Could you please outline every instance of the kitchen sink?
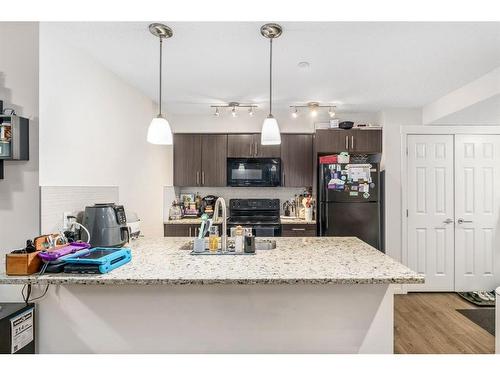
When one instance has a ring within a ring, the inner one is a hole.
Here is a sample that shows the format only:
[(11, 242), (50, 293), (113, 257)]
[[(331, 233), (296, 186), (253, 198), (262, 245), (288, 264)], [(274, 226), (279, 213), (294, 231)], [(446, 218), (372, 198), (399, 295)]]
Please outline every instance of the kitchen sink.
[[(276, 241), (268, 239), (263, 239), (255, 238), (255, 247), (256, 251), (271, 250), (276, 248)], [(194, 242), (192, 239), (184, 244), (178, 249), (182, 250), (186, 250), (193, 251)], [(234, 240), (228, 237), (228, 248), (229, 252), (234, 251)], [(208, 249), (208, 237), (205, 240), (205, 248)]]

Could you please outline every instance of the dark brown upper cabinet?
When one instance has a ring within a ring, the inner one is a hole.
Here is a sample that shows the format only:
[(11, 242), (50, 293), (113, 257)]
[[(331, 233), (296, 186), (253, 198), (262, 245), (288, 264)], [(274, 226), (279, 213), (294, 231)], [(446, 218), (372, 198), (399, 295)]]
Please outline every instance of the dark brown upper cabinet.
[(260, 134), (228, 134), (228, 146), (227, 157), (236, 158), (265, 158), (280, 157), (281, 151), (280, 145), (270, 146), (264, 146), (260, 144)]
[(282, 134), (281, 137), (282, 141), (281, 146), (282, 176), (282, 186), (289, 187), (305, 187), (312, 186), (313, 180), (313, 170), (314, 166), (313, 159), (313, 134)]
[(348, 130), (338, 129), (318, 129), (316, 132), (316, 152), (321, 153), (334, 153), (347, 151), (353, 153), (382, 153), (382, 129), (352, 129)]
[(174, 186), (199, 186), (201, 181), (201, 136), (198, 134), (174, 134), (173, 142), (174, 176)]
[(227, 134), (206, 134), (201, 136), (202, 138), (202, 158), (201, 163), (202, 167), (201, 176), (201, 185), (215, 187), (226, 186), (227, 150)]
[(246, 158), (255, 157), (255, 153), (254, 134), (228, 134), (227, 152), (227, 156), (233, 158)]
[(174, 134), (174, 144), (173, 148), (174, 158), (174, 186), (226, 186), (227, 134)]

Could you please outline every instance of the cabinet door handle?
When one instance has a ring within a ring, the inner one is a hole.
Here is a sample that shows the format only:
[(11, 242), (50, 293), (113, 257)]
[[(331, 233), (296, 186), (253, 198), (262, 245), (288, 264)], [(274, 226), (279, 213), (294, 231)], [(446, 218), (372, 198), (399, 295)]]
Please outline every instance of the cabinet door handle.
[(286, 179), (286, 175), (287, 174), (283, 173), (283, 179), (282, 186), (286, 186), (286, 181), (285, 183)]
[(199, 185), (200, 185), (200, 173), (198, 170), (196, 173), (196, 184)]
[(193, 228), (189, 227), (188, 229), (189, 229), (188, 233), (189, 232), (188, 236), (191, 237), (191, 229)]
[(258, 144), (259, 143), (255, 142), (255, 156), (259, 155), (258, 154)]
[(205, 174), (203, 170), (202, 172), (202, 185), (206, 184), (205, 183)]
[(351, 149), (354, 149), (354, 138), (352, 134), (351, 137)]
[(345, 136), (345, 148), (348, 149), (349, 149), (348, 136)]
[(292, 231), (304, 231), (307, 229), (303, 228), (291, 228)]
[(248, 146), (250, 146), (249, 153), (250, 156), (253, 156), (253, 142)]
[(460, 218), (457, 220), (458, 224), (468, 223), (472, 223), (474, 221), (465, 220), (462, 218)]

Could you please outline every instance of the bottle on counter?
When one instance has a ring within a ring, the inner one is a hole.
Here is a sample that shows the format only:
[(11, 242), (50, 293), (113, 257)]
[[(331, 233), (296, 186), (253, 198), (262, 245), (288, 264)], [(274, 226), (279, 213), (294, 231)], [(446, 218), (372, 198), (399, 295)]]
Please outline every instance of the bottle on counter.
[(235, 229), (234, 241), (235, 245), (235, 252), (240, 253), (242, 253), (244, 249), (244, 230), (242, 226), (237, 226)]
[(215, 224), (210, 227), (209, 234), (209, 251), (212, 252), (217, 252), (219, 247), (219, 233), (218, 228)]

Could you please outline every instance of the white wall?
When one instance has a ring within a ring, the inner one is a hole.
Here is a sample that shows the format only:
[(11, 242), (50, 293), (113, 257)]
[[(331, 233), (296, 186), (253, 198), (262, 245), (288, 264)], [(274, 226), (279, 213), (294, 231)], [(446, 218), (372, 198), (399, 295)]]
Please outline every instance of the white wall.
[(401, 140), (400, 126), (422, 125), (422, 113), (420, 109), (388, 109), (380, 112), (379, 122), (383, 125), (383, 151), (382, 166), (385, 170), (385, 242), (386, 254), (401, 262), (401, 237), (402, 233), (401, 222)]
[(450, 114), (439, 119), (434, 125), (500, 125), (500, 94), (469, 106), (459, 111)]
[[(34, 237), (39, 234), (39, 200), (38, 177), (38, 23), (2, 22), (0, 26), (0, 49), (2, 53), (0, 60), (0, 99), (4, 101), (4, 106), (14, 108), (18, 114), (30, 119), (30, 160), (26, 162), (5, 162), (4, 179), (0, 181), (0, 256), (4, 256), (4, 252), (24, 246), (26, 239)], [(20, 300), (19, 288), (3, 286), (0, 290), (0, 301), (15, 300)]]
[(118, 186), (120, 201), (127, 209), (137, 212), (142, 221), (142, 231), (147, 235), (162, 235), (163, 209), (163, 186), (172, 184), (171, 147), (151, 145), (146, 142), (147, 128), (157, 109), (150, 99), (85, 54), (72, 47), (70, 43), (61, 39), (58, 23), (40, 23), (40, 146), (40, 186)]
[[(449, 118), (447, 122), (445, 117), (453, 116), (453, 114), (465, 111), (472, 106), (476, 106), (494, 97), (500, 95), (500, 67), (497, 68), (477, 79), (445, 95), (431, 103), (429, 103), (423, 107), (422, 116), (424, 124), (437, 124), (450, 123)], [(477, 107), (481, 109), (481, 104)]]

